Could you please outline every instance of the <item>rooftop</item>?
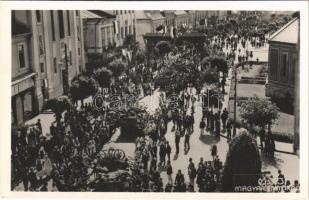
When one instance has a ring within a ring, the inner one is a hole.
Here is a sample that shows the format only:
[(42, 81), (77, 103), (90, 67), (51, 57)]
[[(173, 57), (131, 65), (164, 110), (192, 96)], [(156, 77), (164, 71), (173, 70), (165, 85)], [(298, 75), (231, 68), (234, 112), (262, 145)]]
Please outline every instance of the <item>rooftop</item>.
[(81, 13), (81, 17), (84, 19), (95, 19), (102, 18), (102, 17), (92, 12), (86, 10), (82, 10), (80, 11)]
[(136, 19), (149, 19), (153, 20), (164, 19), (164, 17), (161, 13), (160, 11), (137, 11), (136, 14)]
[(116, 18), (116, 16), (115, 15), (105, 11), (101, 10), (89, 10), (89, 11), (98, 15), (104, 18)]
[(281, 28), (270, 37), (269, 41), (287, 43), (295, 44), (298, 42), (299, 20), (298, 18), (295, 18)]
[(176, 10), (175, 13), (176, 17), (178, 15), (185, 15), (188, 13), (186, 11), (182, 10)]
[(21, 22), (12, 17), (12, 28), (11, 32), (12, 30), (12, 35), (16, 35), (29, 34), (31, 33), (31, 30), (29, 26), (28, 25)]

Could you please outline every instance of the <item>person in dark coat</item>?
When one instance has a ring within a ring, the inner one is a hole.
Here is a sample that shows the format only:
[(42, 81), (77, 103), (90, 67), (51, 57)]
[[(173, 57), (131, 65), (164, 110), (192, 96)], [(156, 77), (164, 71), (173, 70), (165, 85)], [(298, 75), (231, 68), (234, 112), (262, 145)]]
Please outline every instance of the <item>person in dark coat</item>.
[(165, 146), (163, 142), (161, 142), (159, 150), (160, 160), (160, 165), (164, 164), (162, 165), (165, 166), (165, 160), (166, 154), (166, 150)]
[(42, 127), (40, 119), (38, 119), (36, 125), (39, 131), (39, 134), (42, 134)]
[(196, 169), (192, 160), (192, 158), (189, 159), (188, 173), (190, 181), (190, 186), (191, 184), (194, 188), (194, 180), (196, 176), (197, 171), (196, 170)]
[(205, 123), (203, 119), (202, 117), (202, 119), (199, 126), (200, 128), (200, 135), (204, 135)]
[(175, 134), (175, 139), (176, 153), (177, 155), (179, 152), (179, 147), (180, 139), (180, 135), (179, 131), (176, 131)]
[(172, 146), (170, 146), (168, 141), (166, 141), (165, 148), (166, 148), (166, 152), (168, 159), (168, 161), (170, 161), (171, 147)]
[(167, 164), (167, 169), (166, 174), (167, 172), (168, 182), (169, 184), (173, 184), (173, 180), (172, 177), (173, 171), (170, 161), (168, 161)]
[(228, 118), (228, 111), (226, 109), (225, 107), (221, 115), (221, 119), (224, 131), (226, 128), (226, 122)]
[(184, 181), (184, 176), (181, 171), (182, 170), (178, 170), (178, 172), (175, 179), (175, 185), (177, 186), (178, 185), (182, 185), (183, 184), (185, 180)]
[(186, 132), (184, 142), (184, 149), (185, 151), (190, 149), (190, 133), (188, 132)]

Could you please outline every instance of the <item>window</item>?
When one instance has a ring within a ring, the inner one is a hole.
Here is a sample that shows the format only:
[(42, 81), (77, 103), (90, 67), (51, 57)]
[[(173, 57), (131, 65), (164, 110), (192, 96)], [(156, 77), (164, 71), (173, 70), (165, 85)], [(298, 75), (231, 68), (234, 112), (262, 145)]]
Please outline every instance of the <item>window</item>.
[(121, 38), (124, 38), (124, 31), (122, 26), (121, 29)]
[(129, 9), (128, 11), (129, 15), (131, 12)]
[(128, 13), (126, 12), (128, 11), (124, 10), (124, 14)]
[(56, 75), (57, 71), (57, 58), (55, 58), (53, 59), (54, 63), (54, 72)]
[(118, 15), (118, 10), (116, 10), (116, 15)]
[(79, 17), (79, 11), (75, 11), (77, 17), (78, 15)]
[(269, 62), (270, 73), (269, 75), (271, 80), (277, 80), (277, 76), (278, 70), (277, 72), (278, 66), (278, 50), (276, 49), (270, 49), (270, 64)]
[(41, 23), (41, 14), (39, 10), (36, 10), (36, 17), (37, 23)]
[(43, 38), (41, 34), (39, 37), (39, 51), (40, 55), (43, 55), (44, 53), (44, 51)]
[(102, 34), (102, 47), (105, 47), (106, 46), (105, 39), (106, 35), (105, 37), (106, 33), (105, 35), (105, 28), (102, 28), (101, 32)]
[(129, 34), (132, 34), (132, 28), (130, 24), (129, 29)]
[(44, 63), (40, 63), (40, 67), (41, 73), (44, 73)]
[(128, 33), (128, 27), (126, 25), (125, 30), (125, 37), (127, 37)]
[(64, 38), (64, 26), (63, 15), (63, 11), (59, 10), (58, 13), (59, 27), (60, 38)]
[(50, 11), (51, 18), (51, 22), (52, 36), (52, 40), (55, 41), (55, 33), (54, 20), (53, 11)]
[(82, 72), (82, 68), (80, 64), (79, 67), (79, 72)]
[(70, 18), (69, 11), (65, 12), (67, 13), (67, 22), (68, 32), (68, 36), (72, 35), (71, 34), (70, 25)]
[(18, 44), (18, 53), (19, 63), (19, 67), (22, 68), (26, 67), (25, 62), (25, 55), (24, 44)]
[(120, 14), (122, 14), (122, 10), (120, 10)]
[(78, 48), (78, 54), (80, 57), (81, 54), (81, 50), (79, 46)]
[(287, 54), (283, 54), (282, 57), (282, 75), (285, 76), (286, 76), (287, 72), (287, 69), (288, 65), (287, 67), (288, 63), (288, 62), (287, 58), (288, 60)]

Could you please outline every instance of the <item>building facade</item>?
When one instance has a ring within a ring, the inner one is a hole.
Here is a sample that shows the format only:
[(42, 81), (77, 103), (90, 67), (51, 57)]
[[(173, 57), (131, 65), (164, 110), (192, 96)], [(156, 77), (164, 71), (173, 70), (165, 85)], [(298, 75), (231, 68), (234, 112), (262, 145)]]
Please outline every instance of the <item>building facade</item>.
[(135, 38), (136, 32), (136, 23), (135, 12), (137, 11), (131, 10), (115, 10), (111, 11), (109, 10), (105, 10), (106, 13), (112, 14), (116, 16), (115, 31), (116, 36), (115, 43), (116, 41), (116, 46), (122, 46), (125, 39), (128, 35), (133, 35)]
[(274, 97), (282, 99), (289, 97), (293, 98), (294, 94), (295, 84), (295, 72), (299, 66), (298, 66), (297, 62), (298, 58), (298, 52), (296, 47), (298, 38), (298, 20), (295, 18), (271, 36), (269, 40), (269, 61), (268, 78), (268, 82), (266, 86), (266, 96)]
[(81, 11), (81, 15), (83, 20), (83, 25), (84, 31), (83, 29), (84, 34), (85, 50), (86, 53), (103, 53), (103, 51), (111, 48), (115, 46), (116, 46), (115, 25), (116, 16), (105, 12), (100, 10), (89, 10), (91, 11), (84, 10), (86, 11)]
[(144, 49), (145, 48), (144, 35), (148, 33), (162, 33), (167, 31), (166, 26), (166, 18), (162, 15), (160, 11), (136, 11), (136, 40), (139, 44), (140, 48)]
[(268, 81), (266, 85), (266, 96), (271, 97), (276, 100), (276, 103), (283, 104), (284, 108), (292, 108), (294, 117), (294, 152), (298, 153), (299, 147), (299, 104), (300, 93), (299, 90), (299, 42), (300, 41), (299, 34), (299, 18), (295, 18), (288, 23), (272, 35), (269, 40), (269, 58), (268, 77)]
[(176, 10), (174, 14), (175, 14), (175, 27), (178, 28), (183, 27), (181, 26), (186, 27), (188, 25), (189, 21), (189, 16), (187, 12), (183, 10)]
[(42, 110), (44, 102), (49, 99), (57, 97), (67, 93), (72, 79), (77, 75), (84, 70), (84, 52), (82, 20), (80, 16), (80, 11), (48, 10), (20, 10), (16, 11), (12, 11), (12, 30), (17, 27), (23, 31), (18, 30), (12, 31), (12, 118), (12, 123), (19, 124), (26, 120), (29, 116), (33, 116)]

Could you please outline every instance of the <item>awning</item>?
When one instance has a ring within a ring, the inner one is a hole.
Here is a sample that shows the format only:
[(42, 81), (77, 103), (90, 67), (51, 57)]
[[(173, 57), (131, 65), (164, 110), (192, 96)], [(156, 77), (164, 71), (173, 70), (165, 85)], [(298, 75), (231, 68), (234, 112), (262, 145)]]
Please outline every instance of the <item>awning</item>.
[(33, 78), (36, 74), (37, 73), (29, 73), (13, 81), (12, 82), (11, 87), (12, 91), (11, 92), (11, 96), (14, 96), (30, 88), (35, 86), (35, 84)]

